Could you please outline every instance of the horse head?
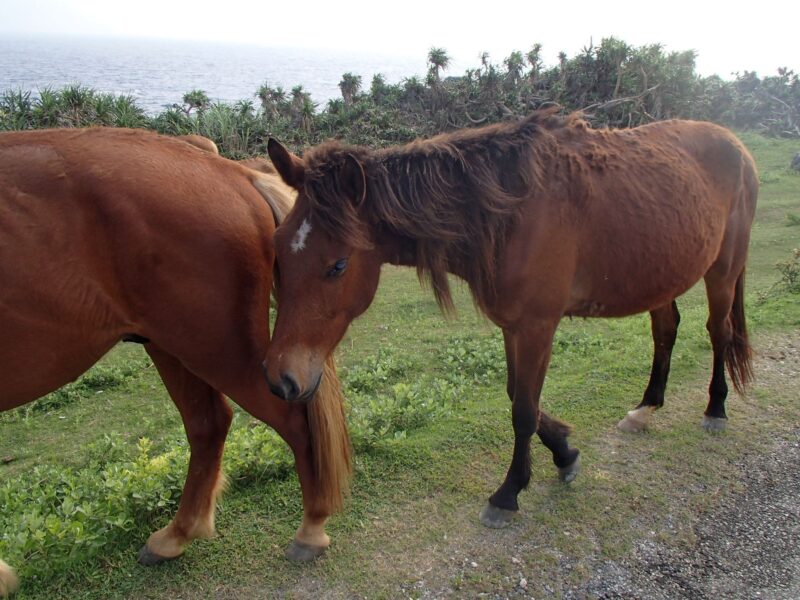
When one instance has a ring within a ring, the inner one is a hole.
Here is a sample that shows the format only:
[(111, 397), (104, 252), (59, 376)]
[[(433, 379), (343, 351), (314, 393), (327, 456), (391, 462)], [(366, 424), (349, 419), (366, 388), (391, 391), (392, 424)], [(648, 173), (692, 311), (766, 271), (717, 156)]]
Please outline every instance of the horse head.
[(350, 323), (370, 306), (377, 289), (383, 254), (361, 212), (367, 189), (363, 166), (354, 155), (338, 153), (334, 159), (313, 165), (289, 152), (275, 140), (270, 140), (268, 148), (273, 164), (285, 182), (299, 192), (295, 206), (275, 233), (278, 313), (273, 336), (264, 365), (264, 371), (272, 392), (288, 401), (308, 401), (313, 397), (322, 376), (324, 362), (344, 336)]

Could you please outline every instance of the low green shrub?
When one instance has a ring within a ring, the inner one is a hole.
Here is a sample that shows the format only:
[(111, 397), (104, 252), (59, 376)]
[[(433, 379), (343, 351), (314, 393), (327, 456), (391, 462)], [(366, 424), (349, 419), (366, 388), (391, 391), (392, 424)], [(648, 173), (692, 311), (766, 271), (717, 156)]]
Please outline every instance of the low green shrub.
[[(151, 441), (141, 438), (133, 451), (120, 434), (108, 433), (100, 443), (88, 445), (86, 463), (79, 467), (39, 466), (0, 483), (0, 557), (19, 567), (25, 577), (44, 577), (101, 556), (106, 546), (130, 544), (142, 540), (175, 513), (185, 478), (189, 455), (188, 444), (182, 434), (165, 441), (161, 452), (154, 453)], [(384, 440), (404, 438), (409, 432), (447, 414), (460, 397), (457, 385), (443, 379), (424, 377), (411, 384), (401, 382), (414, 379), (409, 360), (386, 350), (343, 373), (343, 384), (348, 398), (350, 430), (355, 447), (366, 452)], [(232, 487), (283, 480), (295, 473), (292, 454), (276, 432), (253, 419), (244, 425), (238, 412), (225, 447), (224, 466)], [(74, 384), (39, 401), (39, 408), (31, 409), (30, 416), (65, 405), (88, 394), (124, 385), (150, 362), (134, 362), (123, 367), (97, 366)]]
[(785, 261), (781, 261), (776, 264), (776, 268), (780, 274), (778, 285), (785, 290), (792, 293), (800, 293), (800, 248), (795, 248), (790, 258)]

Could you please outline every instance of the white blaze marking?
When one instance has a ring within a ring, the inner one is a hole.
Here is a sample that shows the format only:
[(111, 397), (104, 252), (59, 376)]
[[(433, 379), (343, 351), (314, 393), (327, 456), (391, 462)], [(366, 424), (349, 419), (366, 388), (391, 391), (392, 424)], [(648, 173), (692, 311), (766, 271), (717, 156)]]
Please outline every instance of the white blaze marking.
[(306, 240), (312, 228), (307, 219), (306, 218), (298, 229), (291, 243), (291, 248), (293, 253), (296, 253), (302, 250), (306, 247)]

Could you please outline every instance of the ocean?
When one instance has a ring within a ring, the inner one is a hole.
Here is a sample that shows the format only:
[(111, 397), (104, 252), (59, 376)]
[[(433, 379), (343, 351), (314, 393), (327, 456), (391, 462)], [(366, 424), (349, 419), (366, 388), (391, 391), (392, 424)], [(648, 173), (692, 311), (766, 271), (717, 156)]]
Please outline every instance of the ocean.
[(101, 92), (132, 95), (152, 115), (175, 103), (180, 104), (184, 93), (194, 89), (203, 89), (213, 101), (232, 102), (255, 98), (256, 91), (265, 81), (274, 87), (280, 85), (288, 92), (300, 84), (322, 108), (331, 99), (341, 97), (338, 84), (344, 73), (351, 72), (362, 77), (362, 89), (369, 89), (373, 75), (380, 72), (389, 83), (396, 83), (408, 77), (425, 74), (427, 57), (385, 56), (372, 51), (360, 53), (352, 52), (182, 41), (61, 37), (15, 37), (0, 35), (0, 92), (22, 89), (36, 94), (38, 90), (78, 83)]

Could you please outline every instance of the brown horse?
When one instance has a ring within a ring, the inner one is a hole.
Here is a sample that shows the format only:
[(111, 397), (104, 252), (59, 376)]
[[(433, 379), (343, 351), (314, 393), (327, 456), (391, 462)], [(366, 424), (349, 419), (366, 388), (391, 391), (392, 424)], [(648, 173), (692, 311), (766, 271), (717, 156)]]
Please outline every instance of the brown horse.
[(301, 160), (272, 140), (268, 147), (272, 161), (286, 182), (300, 192), (296, 204), (275, 235), (277, 265), (281, 276), (277, 322), (265, 365), (272, 390), (291, 401), (313, 392), (324, 360), (343, 336), (350, 322), (369, 307), (378, 285), (381, 263), (411, 265), (428, 280), (441, 307), (452, 308), (448, 272), (466, 280), (477, 305), (504, 333), (515, 445), (508, 475), (481, 514), (488, 526), (504, 526), (518, 508), (517, 495), (530, 481), (529, 444), (535, 432), (552, 452), (562, 480), (571, 481), (578, 471), (578, 451), (567, 446), (568, 427), (539, 410), (539, 398), (550, 357), (554, 333), (562, 316), (615, 317), (650, 311), (655, 350), (650, 380), (641, 403), (620, 425), (626, 429), (641, 429), (650, 413), (662, 405), (679, 316), (674, 299), (704, 277), (710, 312), (707, 324), (713, 346), (713, 374), (704, 426), (716, 430), (725, 423), (725, 363), (738, 390), (752, 376), (743, 307), (744, 268), (757, 194), (757, 174), (749, 153), (727, 130), (705, 122), (667, 121), (629, 130), (592, 130), (578, 115), (562, 118), (547, 110), (518, 121), (444, 134), (426, 141), (375, 151), (331, 142), (310, 150)]
[[(0, 410), (10, 409), (41, 396), (80, 376), (120, 340), (142, 342), (181, 414), (191, 448), (188, 475), (176, 516), (166, 527), (152, 534), (140, 553), (140, 563), (151, 564), (180, 555), (192, 539), (213, 536), (216, 497), (222, 485), (221, 459), (232, 412), (223, 394), (278, 431), (292, 449), (303, 494), (304, 520), (286, 554), (293, 559), (310, 559), (330, 543), (323, 529), (327, 517), (340, 506), (349, 475), (349, 450), (339, 386), (332, 363), (327, 363), (317, 399), (307, 405), (286, 403), (269, 392), (260, 366), (269, 342), (268, 306), (273, 279), (273, 234), (278, 216), (290, 206), (294, 193), (275, 176), (264, 175), (173, 138), (132, 130), (92, 129), (87, 130), (53, 130), (0, 134), (0, 384)], [(16, 585), (12, 570), (0, 560), (0, 596)]]

